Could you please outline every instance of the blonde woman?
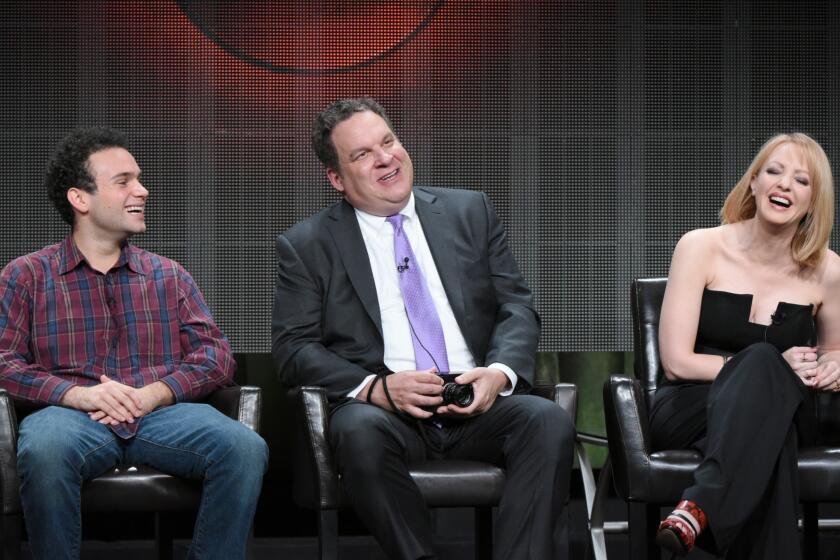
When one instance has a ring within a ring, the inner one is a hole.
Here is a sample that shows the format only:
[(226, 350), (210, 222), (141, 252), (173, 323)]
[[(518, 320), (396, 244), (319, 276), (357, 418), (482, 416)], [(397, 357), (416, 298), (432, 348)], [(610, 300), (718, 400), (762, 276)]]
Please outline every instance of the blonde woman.
[(661, 525), (656, 538), (660, 545), (677, 554), (686, 555), (695, 545), (731, 559), (801, 559), (797, 529), (797, 446), (813, 440), (815, 420), (813, 398), (816, 391), (840, 391), (840, 256), (828, 249), (834, 207), (832, 174), (826, 154), (812, 138), (800, 133), (777, 135), (766, 142), (724, 203), (721, 226), (687, 232), (675, 247), (662, 309), (659, 334), (662, 362), (667, 378), (654, 397), (650, 415), (651, 433), (656, 449), (696, 447), (705, 457), (694, 474), (694, 485), (683, 491), (683, 499)]

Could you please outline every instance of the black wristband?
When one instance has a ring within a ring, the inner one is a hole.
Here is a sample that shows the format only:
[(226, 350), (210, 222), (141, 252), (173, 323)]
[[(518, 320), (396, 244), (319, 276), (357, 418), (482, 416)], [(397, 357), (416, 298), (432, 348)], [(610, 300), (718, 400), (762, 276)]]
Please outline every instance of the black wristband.
[(383, 390), (386, 397), (388, 403), (391, 407), (394, 412), (401, 415), (402, 411), (398, 409), (391, 397), (388, 389), (387, 382), (386, 377), (385, 379), (385, 374), (380, 374), (382, 380)]
[(367, 403), (371, 403), (371, 397), (373, 393), (373, 391), (380, 378), (379, 374), (373, 379), (369, 388), (365, 399)]

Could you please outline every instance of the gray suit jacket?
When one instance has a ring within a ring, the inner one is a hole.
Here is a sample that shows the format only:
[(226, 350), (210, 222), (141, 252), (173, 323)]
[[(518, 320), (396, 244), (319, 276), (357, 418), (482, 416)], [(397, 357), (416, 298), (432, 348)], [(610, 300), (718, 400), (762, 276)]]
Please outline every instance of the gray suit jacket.
[[(383, 359), (384, 351), (381, 321), (375, 286), (361, 232), (352, 206), (343, 200), (298, 223), (277, 238), (278, 268), (272, 323), (272, 353), (283, 382), (288, 386), (313, 385), (326, 387), (329, 400), (334, 404), (371, 374), (387, 371)], [(535, 357), (539, 334), (539, 318), (533, 307), (531, 294), (508, 247), (505, 232), (485, 194), (473, 191), (414, 187), (415, 207), (456, 319), (478, 366), (501, 361), (518, 374), (517, 391), (526, 391), (533, 382)]]

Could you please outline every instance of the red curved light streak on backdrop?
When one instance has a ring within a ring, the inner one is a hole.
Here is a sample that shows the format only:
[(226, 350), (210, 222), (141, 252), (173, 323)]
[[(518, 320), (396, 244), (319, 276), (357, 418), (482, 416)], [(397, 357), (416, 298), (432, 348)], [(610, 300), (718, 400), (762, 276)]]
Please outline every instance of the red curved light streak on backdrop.
[[(371, 95), (381, 97), (398, 94), (407, 87), (406, 80), (425, 80), (425, 86), (448, 88), (455, 82), (480, 80), (482, 71), (497, 55), (506, 53), (509, 41), (509, 2), (446, 2), (425, 28), (396, 51), (368, 65), (345, 74), (307, 76), (273, 72), (250, 64), (231, 54), (212, 41), (194, 24), (174, 1), (107, 2), (104, 14), (103, 46), (111, 53), (144, 70), (147, 79), (171, 92), (179, 90), (191, 91), (190, 83), (209, 81), (217, 101), (234, 101), (245, 108), (250, 104), (293, 105), (294, 109), (320, 107), (339, 96)], [(301, 34), (295, 46), (279, 43), (270, 26), (279, 22), (269, 18), (250, 25), (249, 29), (259, 30), (262, 38), (251, 46), (253, 51), (275, 60), (287, 60), (290, 52), (309, 43), (344, 47), (325, 66), (358, 62), (391, 45), (406, 33), (409, 25), (418, 21), (419, 11), (408, 9), (398, 10), (395, 2), (371, 3), (369, 7), (382, 6), (378, 18), (369, 14), (346, 28), (342, 34), (334, 14), (329, 25), (337, 33), (326, 37), (311, 31)], [(237, 15), (241, 25), (242, 18), (257, 18), (253, 8)], [(299, 55), (298, 60), (317, 66), (318, 61)], [(304, 30), (312, 19), (310, 13), (302, 21)]]
[(434, 15), (436, 7), (443, 3), (436, 0), (391, 1), (375, 0), (358, 0), (350, 3), (344, 0), (245, 2), (237, 0), (217, 0), (211, 3), (185, 0), (178, 2), (194, 23), (239, 54), (275, 66), (311, 71), (320, 69), (335, 70), (363, 63), (383, 54), (406, 40)]

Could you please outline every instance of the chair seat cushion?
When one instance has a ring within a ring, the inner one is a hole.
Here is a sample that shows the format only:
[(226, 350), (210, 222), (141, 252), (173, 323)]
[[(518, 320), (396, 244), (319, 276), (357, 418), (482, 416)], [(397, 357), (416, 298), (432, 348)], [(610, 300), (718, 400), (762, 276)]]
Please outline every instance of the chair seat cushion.
[(189, 511), (197, 509), (201, 496), (202, 482), (187, 480), (168, 475), (147, 467), (120, 466), (84, 484), (82, 491), (82, 502), (83, 510), (88, 512)]
[[(650, 468), (649, 473), (650, 487), (648, 496), (631, 497), (632, 501), (642, 501), (663, 504), (676, 503), (681, 497), (682, 491), (693, 484), (693, 473), (702, 459), (698, 452), (690, 450), (667, 450), (650, 454)], [(800, 489), (800, 499), (804, 502), (840, 502), (840, 447), (807, 447), (799, 450), (798, 466)]]
[(800, 449), (798, 462), (799, 468), (800, 500), (806, 502), (835, 502), (840, 501), (840, 447), (809, 447)]
[(699, 452), (692, 450), (666, 450), (650, 454), (650, 468), (648, 477), (650, 486), (648, 495), (644, 501), (655, 503), (669, 504), (678, 500), (681, 496), (682, 490), (693, 484), (693, 474), (702, 459)]
[[(505, 482), (504, 470), (489, 463), (464, 460), (431, 460), (410, 465), (409, 472), (412, 478), (417, 485), (426, 505), (430, 507), (467, 507), (496, 506), (500, 501)], [(349, 507), (350, 503), (342, 490), (339, 507)], [(321, 504), (302, 502), (303, 507), (324, 508)]]
[(459, 507), (492, 506), (497, 505), (501, 497), (505, 481), (504, 470), (491, 464), (477, 461), (443, 460), (434, 460), (410, 466), (410, 473), (427, 505), (434, 507)]

